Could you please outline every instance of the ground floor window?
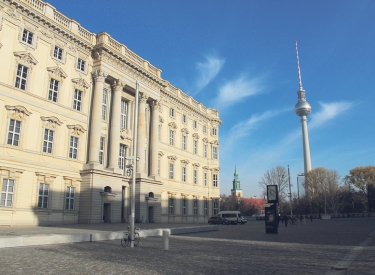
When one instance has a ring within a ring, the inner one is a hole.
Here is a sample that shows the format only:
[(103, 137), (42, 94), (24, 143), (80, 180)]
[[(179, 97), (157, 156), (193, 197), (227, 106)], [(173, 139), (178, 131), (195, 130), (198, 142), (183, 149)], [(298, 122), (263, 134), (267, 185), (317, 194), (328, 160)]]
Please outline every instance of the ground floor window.
[(14, 180), (8, 179), (3, 179), (2, 189), (1, 191), (0, 206), (12, 207), (13, 198), (14, 192)]
[(41, 183), (39, 185), (39, 191), (38, 204), (38, 208), (43, 208), (47, 209), (48, 208), (48, 204), (49, 188), (49, 184)]
[(75, 188), (73, 187), (68, 186), (66, 192), (66, 210), (74, 210), (74, 204), (75, 192)]
[(218, 214), (218, 202), (216, 201), (214, 202), (213, 203), (213, 214), (216, 215)]
[(174, 213), (173, 208), (173, 198), (169, 198), (169, 214), (173, 214)]

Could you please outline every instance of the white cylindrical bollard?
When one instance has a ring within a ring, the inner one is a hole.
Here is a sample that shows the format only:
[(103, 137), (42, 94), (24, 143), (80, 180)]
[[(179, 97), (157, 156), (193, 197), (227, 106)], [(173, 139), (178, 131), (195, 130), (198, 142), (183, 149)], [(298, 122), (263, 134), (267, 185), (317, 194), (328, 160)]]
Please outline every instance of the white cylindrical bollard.
[(169, 250), (169, 230), (163, 230), (163, 250)]

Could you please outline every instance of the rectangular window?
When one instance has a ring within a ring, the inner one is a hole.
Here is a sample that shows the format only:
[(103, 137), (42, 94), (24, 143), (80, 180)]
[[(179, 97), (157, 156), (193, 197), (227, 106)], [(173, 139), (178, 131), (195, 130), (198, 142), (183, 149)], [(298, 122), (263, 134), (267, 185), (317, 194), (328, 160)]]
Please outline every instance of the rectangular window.
[(186, 182), (186, 167), (182, 167), (182, 181), (185, 182)]
[(196, 200), (194, 200), (194, 215), (198, 215), (198, 201)]
[(76, 159), (77, 159), (78, 147), (78, 137), (72, 136), (70, 138), (70, 145), (69, 154), (69, 158)]
[(57, 59), (62, 60), (63, 53), (63, 49), (57, 46), (55, 46), (54, 49), (54, 54), (53, 56)]
[(205, 126), (203, 126), (203, 133), (206, 134), (207, 132), (207, 127)]
[(212, 128), (212, 135), (215, 136), (217, 135), (217, 129), (216, 128)]
[(66, 192), (66, 210), (74, 210), (74, 205), (75, 191), (75, 187), (69, 187), (68, 185)]
[(173, 214), (174, 213), (173, 208), (173, 198), (169, 198), (169, 214)]
[(107, 101), (108, 91), (107, 89), (103, 89), (102, 106), (102, 120), (105, 121), (106, 121), (107, 113)]
[(4, 178), (3, 181), (1, 193), (0, 204), (0, 206), (11, 207), (12, 207), (13, 198), (14, 194), (14, 180)]
[(193, 172), (193, 176), (194, 184), (197, 184), (197, 170), (194, 170)]
[(77, 89), (76, 88), (74, 92), (73, 105), (73, 109), (78, 110), (76, 111), (81, 111), (82, 99), (82, 91), (81, 91)]
[(207, 173), (204, 173), (204, 186), (207, 186)]
[(186, 212), (186, 199), (184, 198), (182, 202), (183, 202), (182, 206), (183, 214), (184, 215), (188, 214)]
[(51, 78), (50, 82), (49, 91), (48, 99), (54, 102), (57, 102), (58, 97), (59, 85), (59, 81), (55, 80), (56, 79)]
[(172, 108), (170, 108), (170, 116), (173, 117), (174, 117), (174, 109)]
[(85, 72), (85, 61), (80, 58), (78, 58), (77, 63), (77, 69), (83, 72)]
[(21, 121), (10, 119), (10, 122), (8, 135), (7, 144), (10, 145), (18, 146), (19, 144), (20, 137), (20, 133)]
[(173, 179), (174, 177), (174, 164), (170, 163), (169, 166), (169, 179)]
[(170, 130), (170, 145), (174, 145), (174, 131)]
[(103, 164), (104, 150), (105, 139), (104, 137), (100, 137), (100, 141), (99, 156), (99, 163), (102, 164)]
[(217, 174), (213, 174), (213, 185), (214, 187), (218, 187), (218, 175)]
[(24, 66), (19, 64), (17, 68), (17, 74), (16, 78), (15, 87), (20, 89), (22, 90), (26, 90), (27, 79), (28, 73), (28, 68)]
[(218, 151), (217, 153), (218, 148), (215, 146), (213, 146), (212, 149), (212, 158), (214, 159), (218, 159)]
[(204, 148), (203, 153), (203, 155), (206, 159), (207, 157), (207, 145), (204, 145), (204, 146), (203, 150)]
[(183, 135), (182, 138), (182, 150), (186, 150), (186, 143), (187, 137)]
[(39, 191), (38, 204), (38, 208), (42, 208), (46, 209), (48, 208), (48, 204), (49, 188), (49, 184), (41, 183), (39, 185)]
[(214, 211), (213, 215), (214, 213), (214, 216), (218, 214), (218, 203), (216, 200), (213, 204)]
[(184, 113), (182, 116), (182, 122), (186, 124), (186, 116)]
[(120, 117), (121, 125), (121, 129), (126, 129), (127, 127), (127, 120), (128, 106), (128, 102), (124, 100), (122, 100), (121, 103), (121, 119)]
[(197, 143), (198, 143), (195, 139), (193, 142), (193, 153), (196, 154), (197, 154)]
[(193, 125), (194, 129), (197, 129), (197, 122), (198, 121), (194, 120)]
[(119, 157), (118, 164), (120, 169), (124, 169), (125, 159), (126, 152), (126, 148), (124, 144), (120, 144), (119, 153)]
[(46, 128), (44, 132), (43, 145), (43, 152), (48, 153), (52, 153), (53, 144), (54, 132), (54, 131), (47, 129)]
[(33, 33), (32, 33), (26, 29), (23, 30), (22, 41), (30, 45), (34, 44), (33, 43)]
[(204, 215), (207, 216), (208, 214), (208, 202), (206, 199), (204, 202)]

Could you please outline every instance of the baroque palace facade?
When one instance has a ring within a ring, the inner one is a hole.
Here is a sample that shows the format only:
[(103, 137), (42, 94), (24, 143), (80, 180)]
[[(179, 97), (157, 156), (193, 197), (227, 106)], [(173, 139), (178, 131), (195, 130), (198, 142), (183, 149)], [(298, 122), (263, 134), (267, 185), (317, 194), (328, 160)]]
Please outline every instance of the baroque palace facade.
[[(104, 32), (96, 34), (90, 32), (71, 19), (60, 13), (48, 3), (38, 0), (1, 0), (0, 5), (0, 179), (2, 184), (0, 203), (0, 225), (129, 222), (132, 175), (128, 176), (124, 168), (130, 162), (125, 158), (133, 155), (133, 130), (137, 127), (137, 161), (135, 196), (135, 219), (139, 222), (174, 223), (205, 223), (208, 217), (217, 213), (219, 209), (219, 127), (221, 123), (217, 111), (206, 107), (161, 78), (161, 71)], [(135, 93), (139, 86), (138, 124), (134, 126)]]

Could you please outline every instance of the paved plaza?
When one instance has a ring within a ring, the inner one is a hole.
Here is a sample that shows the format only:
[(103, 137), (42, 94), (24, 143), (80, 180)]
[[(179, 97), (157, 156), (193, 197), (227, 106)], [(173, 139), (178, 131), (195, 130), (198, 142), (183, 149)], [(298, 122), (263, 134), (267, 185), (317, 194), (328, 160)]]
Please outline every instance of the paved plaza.
[[(162, 237), (152, 237), (142, 238), (138, 247), (132, 248), (123, 248), (118, 240), (107, 241), (6, 248), (0, 248), (1, 274), (357, 274), (375, 274), (375, 218), (352, 218), (348, 219), (320, 220), (306, 221), (306, 225), (302, 224), (285, 226), (280, 223), (279, 234), (265, 234), (264, 221), (250, 221), (245, 225), (220, 225), (218, 231), (205, 232), (170, 236), (170, 250), (162, 251)], [(70, 227), (58, 228), (48, 228), (34, 227), (29, 233), (65, 232)], [(22, 228), (0, 228), (0, 237), (11, 232), (15, 235), (23, 233)], [(123, 224), (115, 225), (98, 225), (97, 230), (124, 228)], [(142, 228), (172, 227), (169, 225), (136, 224)], [(85, 228), (72, 227), (70, 231), (90, 229), (87, 224)], [(185, 225), (171, 225), (175, 227)]]

